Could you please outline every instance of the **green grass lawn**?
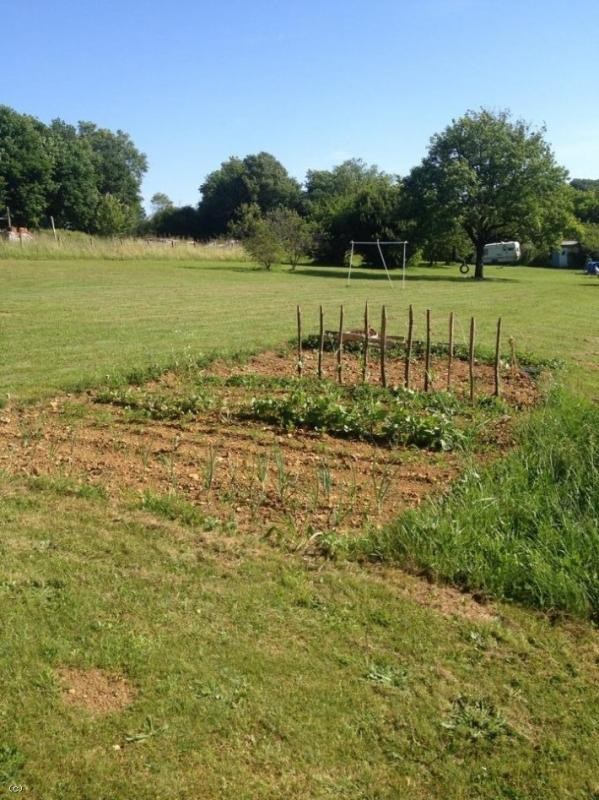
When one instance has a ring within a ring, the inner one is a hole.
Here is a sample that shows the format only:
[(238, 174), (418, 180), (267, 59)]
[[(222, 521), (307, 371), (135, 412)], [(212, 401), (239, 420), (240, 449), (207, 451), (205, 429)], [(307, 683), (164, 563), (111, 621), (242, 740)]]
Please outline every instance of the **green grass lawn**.
[[(315, 561), (294, 556), (260, 542), (186, 526), (69, 490), (67, 482), (26, 483), (5, 478), (0, 485), (3, 527), (0, 608), (2, 623), (0, 727), (0, 791), (13, 784), (26, 786), (23, 796), (44, 800), (153, 800), (157, 798), (273, 798), (421, 800), (597, 798), (598, 728), (596, 714), (597, 638), (587, 625), (552, 625), (548, 620), (511, 606), (480, 607), (467, 596), (428, 586), (397, 571)], [(126, 677), (136, 692), (133, 702), (119, 713), (96, 717), (63, 701), (56, 669), (63, 666), (108, 669)]]
[[(132, 498), (77, 481), (63, 464), (53, 477), (0, 473), (0, 797), (15, 785), (33, 800), (153, 800), (164, 797), (230, 800), (472, 800), (598, 800), (599, 727), (596, 714), (599, 642), (594, 624), (540, 613), (512, 603), (479, 604), (471, 595), (406, 574), (394, 567), (308, 557), (290, 546), (218, 526), (209, 531), (191, 514), (171, 514), (167, 505), (132, 502)], [(390, 312), (391, 332), (404, 333), (408, 303), (415, 306), (420, 334), (426, 307), (433, 310), (434, 339), (445, 339), (448, 311), (457, 313), (457, 341), (465, 342), (469, 315), (476, 314), (481, 343), (492, 345), (496, 316), (503, 316), (505, 336), (514, 335), (519, 350), (565, 360), (564, 378), (570, 389), (595, 398), (599, 387), (598, 282), (569, 271), (491, 267), (483, 284), (461, 278), (456, 268), (422, 267), (409, 271), (405, 290), (390, 287), (380, 274), (358, 270), (349, 289), (340, 270), (306, 267), (293, 274), (282, 268), (270, 274), (243, 265), (87, 261), (55, 262), (0, 261), (0, 392), (17, 400), (0, 414), (18, 414), (18, 401), (190, 354), (247, 350), (277, 344), (294, 335), (296, 302), (302, 304), (307, 328), (316, 328), (319, 302), (335, 328), (339, 303), (344, 303), (348, 324), (359, 326), (365, 298), (377, 312), (384, 301)], [(459, 513), (465, 549), (471, 548), (473, 526), (485, 519), (509, 539), (505, 520), (513, 514), (533, 540), (536, 522), (549, 508), (557, 526), (562, 518), (576, 537), (577, 504), (534, 484), (525, 507), (493, 505), (493, 476), (462, 497), (482, 505)], [(125, 677), (131, 689), (130, 703), (117, 712), (96, 715), (70, 702), (59, 677), (61, 668), (100, 669)], [(579, 487), (577, 447), (566, 448), (567, 428), (541, 460), (528, 453), (531, 465), (545, 461)], [(592, 547), (597, 491), (584, 494), (585, 529)], [(432, 543), (423, 566), (453, 580)], [(37, 432), (31, 429), (15, 444), (35, 454)], [(423, 519), (421, 535), (436, 536), (435, 520)], [(456, 579), (457, 585), (480, 586), (482, 581)], [(522, 486), (531, 471), (524, 468), (515, 486)], [(586, 455), (596, 461), (590, 437)]]
[(316, 329), (319, 302), (324, 305), (327, 326), (337, 327), (339, 303), (344, 304), (349, 325), (361, 326), (364, 300), (369, 299), (376, 326), (381, 303), (388, 304), (391, 332), (405, 333), (408, 304), (416, 308), (417, 333), (423, 334), (425, 308), (433, 310), (433, 338), (446, 340), (447, 316), (452, 309), (457, 315), (456, 339), (466, 342), (469, 316), (476, 315), (480, 341), (492, 345), (497, 316), (503, 316), (505, 336), (514, 336), (519, 350), (528, 350), (545, 357), (560, 357), (569, 361), (569, 385), (589, 393), (597, 386), (599, 339), (595, 323), (599, 305), (599, 281), (574, 272), (546, 269), (488, 267), (489, 280), (479, 283), (461, 277), (456, 267), (415, 268), (409, 271), (404, 291), (397, 276), (393, 289), (379, 272), (357, 270), (350, 287), (346, 287), (344, 270), (306, 266), (293, 275), (284, 267), (269, 273), (241, 264), (188, 264), (175, 262), (41, 261), (0, 261), (0, 392), (20, 396), (35, 395), (86, 379), (95, 380), (114, 370), (137, 368), (147, 363), (163, 363), (188, 351), (192, 353), (249, 349), (275, 344), (294, 335), (296, 302), (303, 306), (306, 329)]

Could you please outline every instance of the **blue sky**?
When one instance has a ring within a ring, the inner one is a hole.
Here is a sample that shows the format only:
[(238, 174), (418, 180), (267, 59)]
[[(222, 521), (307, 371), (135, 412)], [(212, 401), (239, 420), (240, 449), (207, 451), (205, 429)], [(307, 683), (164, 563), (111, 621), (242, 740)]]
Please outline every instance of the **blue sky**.
[(106, 127), (126, 129), (150, 161), (143, 191), (148, 199), (155, 191), (165, 191), (177, 204), (197, 202), (202, 178), (230, 156), (269, 150), (300, 180), (308, 168), (327, 168), (349, 157), (360, 157), (392, 173), (404, 174), (424, 156), (430, 136), (469, 108), (507, 109), (536, 125), (544, 124), (558, 159), (574, 177), (599, 178), (599, 86), (596, 35), (599, 30), (599, 0), (518, 0), (226, 0), (179, 0), (170, 4), (153, 0), (0, 0), (4, 31), (2, 47), (4, 74), (0, 102), (48, 121), (57, 116), (71, 123), (87, 119)]

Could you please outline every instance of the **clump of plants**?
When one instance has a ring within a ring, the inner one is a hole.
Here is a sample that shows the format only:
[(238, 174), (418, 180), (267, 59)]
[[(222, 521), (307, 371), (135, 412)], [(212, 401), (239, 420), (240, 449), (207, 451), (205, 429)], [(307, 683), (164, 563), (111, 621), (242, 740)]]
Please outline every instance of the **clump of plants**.
[(463, 439), (463, 435), (452, 418), (453, 409), (448, 401), (445, 411), (435, 407), (439, 401), (431, 394), (428, 404), (415, 394), (397, 395), (389, 391), (366, 386), (346, 388), (331, 384), (298, 386), (283, 396), (255, 397), (242, 412), (244, 416), (269, 422), (286, 429), (305, 428), (328, 433), (332, 435), (398, 445), (410, 445), (433, 450), (450, 450), (460, 445)]
[(193, 416), (199, 412), (211, 407), (214, 399), (206, 393), (200, 391), (181, 396), (154, 393), (135, 388), (128, 388), (99, 391), (95, 396), (96, 402), (124, 408), (139, 413), (145, 417), (157, 420), (174, 420), (189, 416)]

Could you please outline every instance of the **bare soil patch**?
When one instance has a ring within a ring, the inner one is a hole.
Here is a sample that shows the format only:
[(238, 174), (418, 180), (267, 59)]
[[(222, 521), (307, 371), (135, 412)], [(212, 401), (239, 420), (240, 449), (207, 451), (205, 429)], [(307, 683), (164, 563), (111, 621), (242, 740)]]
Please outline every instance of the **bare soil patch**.
[(101, 716), (121, 711), (133, 702), (136, 692), (124, 677), (97, 668), (89, 669), (80, 669), (66, 666), (58, 668), (56, 672), (61, 688), (62, 699), (67, 704), (87, 711), (94, 716)]
[[(216, 361), (206, 370), (208, 374), (227, 377), (233, 374), (292, 377), (297, 374), (297, 355), (284, 351), (266, 351), (249, 359), (246, 364), (233, 366), (225, 361)], [(501, 394), (508, 404), (517, 408), (530, 407), (539, 401), (540, 393), (537, 384), (524, 370), (501, 367)], [(475, 392), (477, 397), (491, 397), (494, 391), (494, 366), (476, 360), (475, 365)], [(452, 365), (451, 391), (460, 397), (466, 397), (469, 391), (469, 363), (459, 359), (454, 359)], [(343, 380), (348, 384), (360, 384), (362, 377), (362, 363), (360, 355), (345, 353), (343, 359)], [(431, 391), (444, 391), (447, 387), (447, 357), (431, 357)], [(402, 386), (404, 381), (404, 358), (387, 358), (386, 363), (387, 382), (389, 386)], [(317, 350), (303, 350), (303, 376), (308, 377), (317, 377)], [(411, 368), (411, 386), (416, 390), (422, 390), (424, 385), (424, 362), (419, 359), (413, 361)], [(380, 368), (377, 349), (373, 349), (369, 355), (368, 383), (379, 384)], [(328, 351), (323, 353), (323, 377), (336, 381), (336, 355)]]
[[(308, 536), (322, 532), (356, 532), (368, 525), (382, 526), (405, 509), (417, 506), (432, 492), (443, 492), (460, 471), (461, 457), (458, 452), (436, 452), (337, 438), (319, 432), (296, 430), (288, 432), (254, 420), (241, 420), (230, 410), (252, 397), (252, 390), (242, 386), (220, 387), (220, 406), (173, 422), (136, 418), (124, 408), (94, 403), (93, 395), (62, 396), (42, 405), (5, 409), (1, 422), (0, 469), (34, 478), (63, 478), (86, 485), (99, 484), (116, 497), (127, 491), (141, 500), (144, 492), (181, 497), (197, 508), (213, 527), (225, 524), (241, 532)], [(295, 355), (268, 351), (240, 365), (216, 361), (202, 374), (224, 378), (234, 375), (289, 377), (295, 375)], [(515, 407), (530, 406), (539, 396), (533, 379), (520, 372), (504, 375), (504, 398)], [(177, 373), (169, 373), (147, 385), (150, 390), (174, 394), (183, 391), (187, 377)], [(501, 449), (509, 445), (510, 415), (497, 421), (485, 435)], [(347, 353), (343, 364), (346, 382), (359, 383), (361, 372), (360, 357)], [(491, 394), (493, 378), (492, 368), (482, 364), (477, 367), (479, 391)], [(456, 360), (454, 367), (456, 392), (464, 391), (468, 381), (467, 365)], [(403, 361), (390, 359), (387, 371), (391, 382), (402, 383)], [(316, 353), (305, 352), (305, 374), (315, 373)], [(325, 372), (331, 377), (334, 369), (333, 354), (325, 353)], [(415, 387), (424, 368), (418, 361), (413, 370)], [(434, 367), (437, 385), (443, 384), (441, 365)], [(373, 383), (378, 382), (375, 362), (369, 374)]]

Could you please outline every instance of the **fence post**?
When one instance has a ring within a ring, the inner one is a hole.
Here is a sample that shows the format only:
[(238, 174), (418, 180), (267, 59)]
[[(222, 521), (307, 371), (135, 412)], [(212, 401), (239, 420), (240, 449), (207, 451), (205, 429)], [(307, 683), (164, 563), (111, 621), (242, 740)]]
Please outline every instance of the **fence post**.
[(343, 345), (343, 337), (344, 315), (344, 309), (342, 304), (340, 307), (339, 336), (338, 340), (337, 361), (337, 378), (340, 385), (343, 381), (342, 380), (342, 367)]
[(364, 351), (363, 355), (362, 378), (362, 382), (365, 383), (368, 377), (368, 360), (369, 338), (369, 324), (368, 301), (365, 302), (364, 322)]
[(516, 374), (517, 366), (517, 359), (515, 341), (514, 337), (509, 337), (510, 350), (511, 370), (512, 378)]
[(450, 312), (449, 321), (449, 335), (448, 356), (447, 379), (447, 391), (449, 392), (451, 389), (451, 375), (453, 356), (454, 323), (454, 312)]
[(500, 395), (500, 358), (501, 336), (502, 318), (500, 317), (497, 322), (495, 357), (494, 372), (494, 396), (499, 397)]
[(431, 314), (430, 309), (426, 309), (426, 341), (425, 360), (424, 383), (424, 391), (427, 392), (430, 390), (430, 371), (431, 349)]
[(297, 335), (298, 339), (297, 346), (297, 369), (298, 377), (302, 378), (302, 370), (303, 366), (302, 361), (302, 318), (301, 309), (299, 305), (297, 307)]
[(474, 358), (475, 336), (475, 318), (471, 317), (470, 323), (469, 346), (469, 393), (470, 401), (474, 401), (475, 392), (474, 389)]
[(387, 325), (386, 306), (383, 304), (381, 315), (380, 345), (380, 351), (381, 383), (385, 389), (387, 385), (385, 360), (386, 356), (386, 331)]
[(318, 378), (322, 380), (322, 364), (324, 344), (324, 318), (322, 305), (320, 305), (319, 312), (319, 323), (320, 327), (319, 334), (318, 366)]
[(410, 389), (410, 379), (411, 359), (413, 335), (413, 308), (411, 304), (409, 307), (408, 322), (408, 331), (406, 345), (404, 375), (404, 385), (406, 389)]

